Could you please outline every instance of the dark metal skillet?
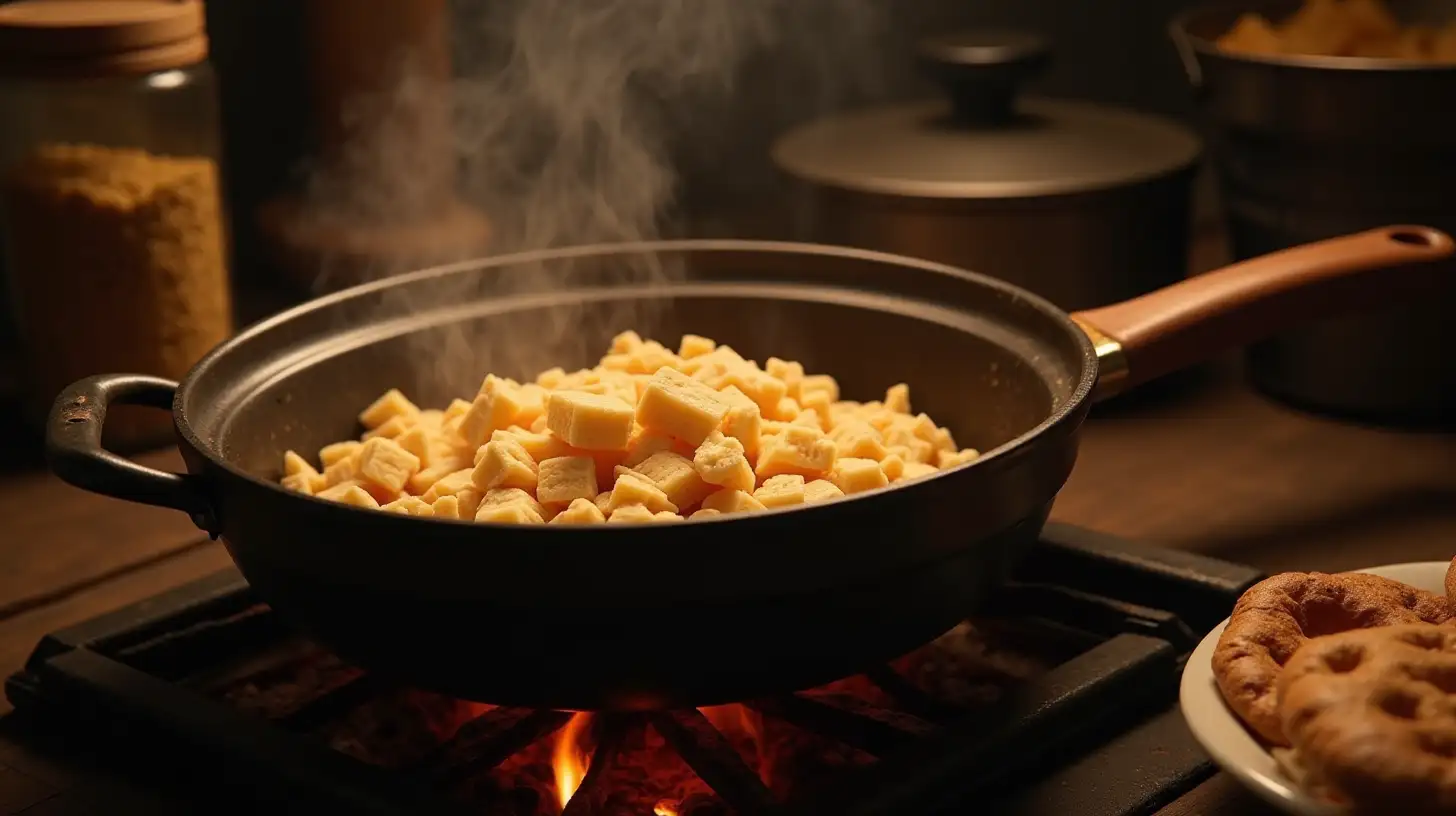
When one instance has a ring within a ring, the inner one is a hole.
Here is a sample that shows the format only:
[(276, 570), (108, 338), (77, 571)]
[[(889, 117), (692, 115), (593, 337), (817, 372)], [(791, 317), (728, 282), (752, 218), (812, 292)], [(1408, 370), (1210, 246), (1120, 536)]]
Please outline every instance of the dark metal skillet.
[[(491, 259), (417, 273), (316, 300), (246, 330), (201, 361), (180, 385), (139, 375), (108, 375), (77, 382), (57, 399), (48, 427), (51, 468), (67, 482), (98, 493), (181, 510), (224, 543), (249, 581), (280, 613), (352, 661), (419, 686), (495, 703), (578, 709), (621, 709), (713, 704), (822, 683), (888, 659), (934, 637), (973, 610), (1036, 535), (1075, 460), (1079, 429), (1092, 400), (1303, 320), (1408, 296), (1445, 276), (1453, 240), (1426, 227), (1390, 227), (1261, 257), (1127, 302), (1071, 316), (1010, 285), (942, 265), (856, 250), (786, 244), (709, 241), (587, 247)], [(356, 433), (355, 416), (370, 399), (396, 385), (426, 405), (472, 393), (484, 371), (523, 377), (549, 365), (588, 365), (615, 332), (628, 328), (668, 340), (687, 330), (730, 343), (750, 358), (787, 357), (838, 377), (848, 398), (876, 398), (889, 383), (909, 382), (915, 403), (985, 454), (980, 460), (929, 478), (827, 504), (698, 523), (590, 527), (476, 525), (365, 511), (288, 492), (275, 484), (284, 449), (307, 451)], [(108, 403), (172, 408), (189, 474), (174, 475), (145, 468), (101, 449), (99, 441)], [(677, 264), (673, 282), (646, 286), (637, 271)], [(426, 356), (443, 349), (460, 353), (447, 361)], [(549, 268), (552, 287), (533, 286)]]

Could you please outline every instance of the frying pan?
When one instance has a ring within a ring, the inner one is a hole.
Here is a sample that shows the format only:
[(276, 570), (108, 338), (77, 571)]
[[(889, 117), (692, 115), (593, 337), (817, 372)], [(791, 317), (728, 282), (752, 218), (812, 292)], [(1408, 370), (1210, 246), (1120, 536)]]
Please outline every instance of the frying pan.
[[(1080, 426), (1092, 401), (1292, 324), (1415, 294), (1444, 275), (1429, 261), (1453, 254), (1452, 238), (1427, 227), (1387, 227), (1257, 258), (1123, 303), (1069, 316), (1038, 297), (997, 280), (934, 263), (859, 250), (783, 243), (692, 241), (582, 247), (504, 257), (422, 271), (315, 300), (247, 329), (203, 358), (180, 385), (142, 375), (105, 375), (77, 382), (58, 397), (47, 426), (50, 467), (65, 481), (100, 494), (181, 510), (224, 544), (248, 581), (279, 613), (349, 661), (421, 687), (479, 701), (565, 709), (626, 710), (715, 704), (819, 684), (908, 652), (972, 613), (1035, 539), (1076, 458)], [(287, 491), (276, 484), (283, 450), (309, 451), (358, 433), (356, 412), (388, 387), (399, 387), (425, 405), (473, 392), (485, 371), (521, 378), (549, 365), (589, 366), (615, 333), (628, 327), (670, 341), (685, 331), (715, 337), (755, 360), (776, 354), (837, 377), (847, 398), (876, 399), (890, 383), (909, 382), (915, 404), (985, 454), (979, 460), (917, 481), (819, 505), (692, 523), (585, 527), (476, 524), (367, 511)], [(99, 442), (108, 405), (125, 403), (172, 409), (187, 474), (151, 470), (101, 449)]]

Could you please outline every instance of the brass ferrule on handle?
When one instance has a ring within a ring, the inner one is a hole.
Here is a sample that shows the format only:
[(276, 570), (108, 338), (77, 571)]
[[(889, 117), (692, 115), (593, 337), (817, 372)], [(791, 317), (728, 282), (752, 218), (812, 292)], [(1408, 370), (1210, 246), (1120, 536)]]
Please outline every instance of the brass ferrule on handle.
[(1082, 318), (1072, 316), (1073, 321), (1091, 341), (1099, 364), (1099, 373), (1092, 395), (1094, 400), (1101, 400), (1114, 396), (1123, 391), (1129, 376), (1128, 360), (1122, 343), (1099, 328)]

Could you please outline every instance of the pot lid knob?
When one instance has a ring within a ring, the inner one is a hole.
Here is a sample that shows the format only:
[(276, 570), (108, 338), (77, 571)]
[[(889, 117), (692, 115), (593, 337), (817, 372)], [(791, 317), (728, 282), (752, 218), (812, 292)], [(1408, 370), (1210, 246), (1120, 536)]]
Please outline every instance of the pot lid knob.
[(1016, 95), (1020, 85), (1040, 74), (1050, 62), (1051, 52), (1046, 39), (1034, 33), (1009, 30), (978, 29), (937, 35), (922, 40), (916, 51), (925, 73), (940, 84), (950, 98), (958, 120), (974, 124), (994, 124), (1008, 121), (1014, 116)]

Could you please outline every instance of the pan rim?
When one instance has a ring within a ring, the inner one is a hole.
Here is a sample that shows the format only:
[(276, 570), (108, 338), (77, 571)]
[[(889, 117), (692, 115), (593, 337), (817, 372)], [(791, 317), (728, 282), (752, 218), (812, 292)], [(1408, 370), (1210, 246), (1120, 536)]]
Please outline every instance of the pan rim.
[[(772, 519), (786, 513), (810, 514), (914, 486), (922, 486), (971, 469), (989, 469), (1072, 420), (1089, 401), (1099, 376), (1098, 357), (1091, 341), (1066, 312), (1034, 293), (988, 275), (914, 257), (850, 247), (810, 243), (737, 239), (679, 239), (671, 240), (590, 244), (489, 256), (428, 267), (376, 281), (367, 282), (309, 300), (250, 325), (207, 353), (179, 384), (173, 402), (174, 423), (184, 443), (222, 471), (253, 486), (333, 510), (380, 515), (377, 509), (353, 507), (288, 490), (281, 485), (245, 472), (223, 456), (216, 443), (205, 443), (193, 428), (182, 407), (194, 382), (213, 362), (249, 341), (310, 312), (405, 284), (519, 264), (598, 256), (667, 253), (699, 254), (706, 252), (772, 253), (857, 260), (910, 268), (951, 277), (1024, 303), (1061, 329), (1080, 351), (1081, 376), (1064, 401), (1035, 426), (968, 462), (909, 482), (897, 483), (826, 502), (697, 520), (693, 524), (749, 523), (757, 519)], [(456, 525), (534, 535), (587, 536), (604, 532), (601, 525), (529, 525), (389, 514), (397, 522)], [(626, 531), (679, 530), (678, 524), (632, 522), (612, 524), (611, 528)]]

